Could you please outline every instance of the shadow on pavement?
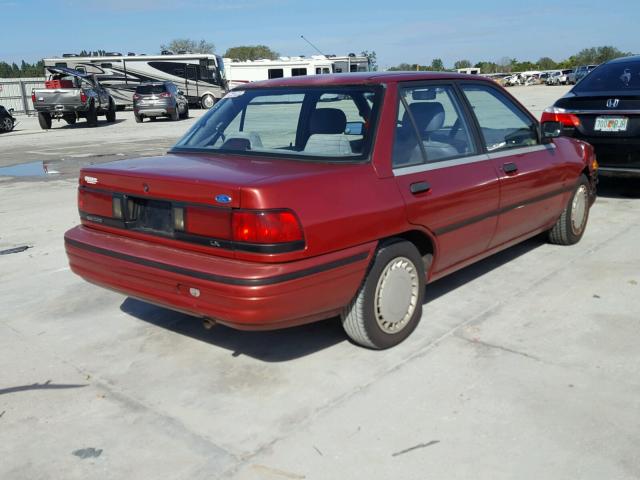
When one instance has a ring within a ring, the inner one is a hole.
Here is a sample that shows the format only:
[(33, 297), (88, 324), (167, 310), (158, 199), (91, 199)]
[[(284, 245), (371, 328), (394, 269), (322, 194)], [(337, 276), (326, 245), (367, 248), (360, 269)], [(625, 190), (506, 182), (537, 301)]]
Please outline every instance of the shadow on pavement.
[(0, 390), (0, 395), (19, 392), (23, 391), (38, 390), (52, 390), (65, 389), (82, 388), (88, 386), (88, 384), (52, 384), (50, 379), (42, 384), (36, 383), (29, 385), (25, 385), (6, 388)]
[(231, 351), (233, 356), (245, 355), (266, 362), (283, 362), (309, 355), (347, 340), (339, 321), (335, 318), (297, 327), (271, 331), (239, 331), (219, 324), (209, 330), (205, 329), (201, 319), (160, 307), (132, 298), (127, 298), (121, 305), (120, 310), (144, 321), (169, 330)]

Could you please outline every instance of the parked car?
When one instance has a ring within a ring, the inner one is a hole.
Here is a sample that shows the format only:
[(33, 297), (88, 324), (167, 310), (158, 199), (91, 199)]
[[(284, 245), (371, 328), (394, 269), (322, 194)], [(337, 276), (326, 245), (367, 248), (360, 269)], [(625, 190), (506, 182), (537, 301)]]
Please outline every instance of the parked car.
[(78, 200), (81, 224), (65, 233), (66, 250), (72, 270), (90, 282), (160, 305), (240, 329), (278, 329), (340, 315), (344, 329), (354, 342), (370, 348), (386, 348), (400, 343), (417, 327), (422, 311), (426, 284), (544, 231), (554, 244), (576, 244), (584, 233), (595, 192), (596, 170), (592, 146), (560, 135), (556, 124), (543, 131), (535, 118), (505, 90), (488, 79), (451, 73), (370, 73), (282, 78), (248, 84), (231, 92), (198, 121), (167, 155), (88, 166), (81, 169)]
[(576, 68), (575, 73), (573, 77), (573, 83), (576, 84), (580, 81), (589, 73), (597, 67), (597, 65), (583, 65)]
[(562, 71), (560, 70), (557, 70), (549, 72), (545, 80), (546, 85), (558, 85), (560, 84), (560, 80), (559, 80), (562, 75)]
[(4, 106), (0, 105), (0, 133), (4, 133), (12, 131), (15, 125), (16, 121), (15, 117), (13, 117), (13, 109), (7, 110)]
[(158, 117), (164, 116), (174, 120), (189, 118), (189, 107), (188, 102), (182, 91), (172, 82), (166, 81), (164, 82), (145, 82), (136, 87), (135, 93), (133, 96), (133, 106), (136, 122), (141, 123), (144, 118), (149, 118), (153, 121)]
[(38, 113), (39, 123), (42, 129), (50, 129), (52, 125), (52, 119), (63, 119), (69, 124), (75, 124), (78, 118), (85, 118), (89, 126), (97, 126), (99, 116), (104, 115), (110, 124), (116, 121), (116, 107), (115, 102), (109, 93), (101, 85), (95, 76), (64, 67), (48, 67), (49, 78), (45, 83), (46, 89), (33, 89), (32, 94), (32, 101), (34, 108)]
[(609, 176), (640, 176), (640, 75), (640, 56), (615, 59), (601, 65), (581, 81), (542, 114), (541, 122), (560, 122), (562, 126), (562, 135), (586, 141), (594, 146), (600, 168), (601, 174)]

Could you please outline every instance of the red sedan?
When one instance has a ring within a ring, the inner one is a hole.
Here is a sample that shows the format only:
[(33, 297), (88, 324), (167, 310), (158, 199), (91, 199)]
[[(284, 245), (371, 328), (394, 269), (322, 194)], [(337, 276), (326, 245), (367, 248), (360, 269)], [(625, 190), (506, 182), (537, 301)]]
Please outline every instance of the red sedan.
[(340, 315), (347, 334), (359, 345), (383, 349), (400, 343), (415, 329), (421, 317), (425, 284), (544, 231), (554, 243), (572, 245), (582, 238), (595, 191), (597, 165), (591, 145), (563, 136), (552, 122), (541, 128), (533, 115), (493, 81), (467, 75), (418, 73), (365, 73), (349, 75), (296, 77), (250, 84), (229, 94), (197, 122), (166, 156), (120, 161), (82, 169), (78, 195), (81, 224), (64, 234), (71, 270), (91, 282), (153, 303), (241, 329), (277, 329)]

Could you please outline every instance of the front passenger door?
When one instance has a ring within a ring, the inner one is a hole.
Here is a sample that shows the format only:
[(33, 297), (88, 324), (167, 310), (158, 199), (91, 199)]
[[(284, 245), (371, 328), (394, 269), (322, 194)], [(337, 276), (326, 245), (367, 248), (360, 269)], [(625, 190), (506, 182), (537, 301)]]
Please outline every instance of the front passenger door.
[(537, 130), (537, 121), (519, 105), (496, 87), (487, 84), (473, 83), (463, 83), (461, 87), (477, 120), (485, 150), (493, 162), (496, 171), (500, 179), (500, 211), (496, 233), (490, 244), (490, 249), (525, 236), (555, 220), (562, 209), (564, 191), (563, 186), (563, 167), (553, 144), (541, 145)]
[(431, 274), (440, 275), (457, 268), (485, 251), (495, 231), (499, 195), (498, 180), (491, 161), (483, 154), (455, 88), (452, 84), (424, 83), (399, 89), (399, 103), (392, 162), (395, 179), (405, 202), (409, 222), (427, 228), (435, 238), (437, 251)]

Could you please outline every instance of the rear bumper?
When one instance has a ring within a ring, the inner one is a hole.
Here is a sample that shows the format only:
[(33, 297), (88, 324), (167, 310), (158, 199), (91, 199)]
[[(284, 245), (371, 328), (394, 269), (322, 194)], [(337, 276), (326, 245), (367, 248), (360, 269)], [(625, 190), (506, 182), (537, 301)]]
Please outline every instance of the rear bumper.
[(153, 106), (154, 107), (149, 106), (149, 107), (134, 107), (134, 113), (139, 115), (150, 116), (163, 116), (168, 115), (175, 112), (176, 108), (171, 107)]
[(274, 264), (248, 262), (186, 251), (105, 233), (79, 225), (65, 233), (65, 246), (72, 271), (88, 281), (158, 305), (197, 316), (209, 318), (238, 329), (256, 330), (281, 328), (306, 323), (335, 315), (352, 299), (361, 283), (376, 246), (375, 242), (316, 257), (288, 263)]
[(611, 137), (574, 135), (574, 137), (589, 143), (594, 147), (599, 166), (598, 171), (600, 176), (611, 176), (640, 177), (640, 138), (634, 137)]

